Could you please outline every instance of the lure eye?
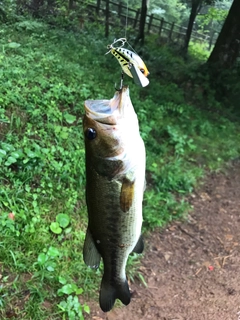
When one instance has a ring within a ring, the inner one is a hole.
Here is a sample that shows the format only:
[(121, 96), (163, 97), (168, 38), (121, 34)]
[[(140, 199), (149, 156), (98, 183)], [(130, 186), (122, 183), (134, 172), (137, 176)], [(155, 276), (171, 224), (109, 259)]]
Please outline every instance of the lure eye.
[(144, 69), (140, 69), (140, 70), (144, 75), (145, 70)]
[(87, 139), (92, 140), (96, 138), (97, 134), (96, 130), (93, 128), (88, 128), (85, 133)]

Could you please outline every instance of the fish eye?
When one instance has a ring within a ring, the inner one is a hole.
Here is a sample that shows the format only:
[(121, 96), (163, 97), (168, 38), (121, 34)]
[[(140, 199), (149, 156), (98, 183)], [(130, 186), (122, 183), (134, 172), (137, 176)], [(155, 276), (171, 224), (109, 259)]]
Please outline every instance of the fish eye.
[(92, 140), (96, 138), (97, 134), (96, 130), (93, 128), (88, 128), (85, 133), (87, 139)]
[(145, 70), (144, 69), (140, 69), (140, 70), (144, 75)]

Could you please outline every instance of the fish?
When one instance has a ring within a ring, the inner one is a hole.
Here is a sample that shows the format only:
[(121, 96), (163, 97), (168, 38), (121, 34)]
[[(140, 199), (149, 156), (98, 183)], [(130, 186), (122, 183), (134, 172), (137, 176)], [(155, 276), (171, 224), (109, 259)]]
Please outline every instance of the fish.
[(147, 76), (150, 74), (145, 64), (141, 58), (140, 57), (140, 56), (135, 53), (134, 52), (122, 47), (120, 47), (116, 48), (111, 45), (109, 47), (109, 52), (111, 52), (117, 59), (124, 72), (125, 73), (130, 77), (134, 79), (135, 84), (139, 85), (143, 87), (147, 86), (149, 83)]
[(142, 205), (145, 186), (145, 170), (146, 162), (145, 145), (140, 135), (138, 119), (132, 104), (128, 87), (124, 85), (121, 90), (115, 92), (114, 97), (109, 100), (85, 100), (85, 113), (83, 121), (83, 127), (85, 146), (86, 178), (86, 200), (88, 215), (88, 225), (83, 250), (83, 258), (86, 265), (92, 268), (98, 268), (102, 257), (104, 269), (100, 288), (99, 303), (102, 310), (106, 312), (111, 311), (117, 298), (125, 305), (130, 304), (131, 296), (125, 269), (129, 255), (133, 252), (142, 253), (144, 248), (143, 238), (141, 234), (142, 220)]

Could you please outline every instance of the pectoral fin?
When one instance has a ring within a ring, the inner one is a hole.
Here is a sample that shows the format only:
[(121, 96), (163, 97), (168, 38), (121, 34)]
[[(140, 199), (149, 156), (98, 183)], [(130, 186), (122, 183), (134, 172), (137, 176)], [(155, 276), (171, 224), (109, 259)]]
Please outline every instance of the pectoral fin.
[(124, 178), (122, 182), (122, 185), (120, 197), (120, 206), (123, 212), (128, 212), (131, 207), (133, 202), (134, 194), (134, 181), (130, 181), (128, 178)]
[(142, 234), (139, 238), (138, 242), (137, 243), (132, 251), (132, 252), (140, 254), (143, 252), (144, 248), (144, 244)]
[(83, 258), (86, 265), (92, 268), (98, 268), (100, 263), (101, 256), (98, 251), (96, 247), (90, 231), (88, 228), (87, 231), (84, 244), (83, 253)]

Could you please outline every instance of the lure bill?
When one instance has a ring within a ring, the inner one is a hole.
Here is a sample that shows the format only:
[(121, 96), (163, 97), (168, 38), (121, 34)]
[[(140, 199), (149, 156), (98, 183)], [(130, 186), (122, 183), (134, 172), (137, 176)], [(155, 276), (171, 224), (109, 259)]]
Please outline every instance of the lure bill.
[(142, 253), (143, 249), (143, 241), (141, 236), (143, 195), (145, 187), (145, 147), (139, 132), (138, 119), (131, 102), (128, 87), (123, 86), (122, 90), (116, 92), (113, 98), (109, 100), (85, 100), (85, 114), (83, 124), (83, 128), (85, 140), (86, 160), (86, 198), (88, 214), (88, 225), (83, 252), (84, 262), (92, 268), (98, 268), (101, 257), (103, 260), (104, 272), (101, 284), (99, 300), (101, 309), (105, 312), (111, 311), (116, 299), (120, 299), (125, 306), (130, 303), (131, 297), (125, 270), (128, 257), (131, 252)]
[[(117, 59), (124, 73), (126, 73), (130, 78), (131, 76), (134, 80), (135, 84), (139, 85), (143, 87), (147, 86), (149, 83), (149, 81), (147, 77), (149, 74), (149, 72), (145, 64), (141, 58), (135, 53), (125, 48), (123, 48), (124, 43), (125, 45), (126, 40), (125, 38), (121, 38), (117, 40), (115, 40), (112, 44), (108, 46), (109, 51), (107, 53), (111, 52), (113, 56), (115, 56)], [(115, 43), (119, 42), (120, 40), (123, 44), (119, 47), (114, 47)]]

